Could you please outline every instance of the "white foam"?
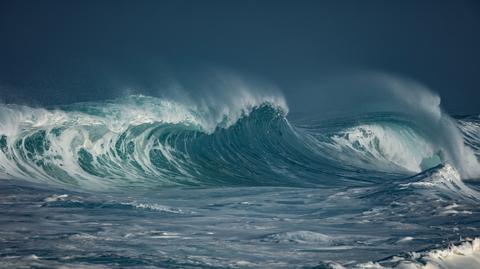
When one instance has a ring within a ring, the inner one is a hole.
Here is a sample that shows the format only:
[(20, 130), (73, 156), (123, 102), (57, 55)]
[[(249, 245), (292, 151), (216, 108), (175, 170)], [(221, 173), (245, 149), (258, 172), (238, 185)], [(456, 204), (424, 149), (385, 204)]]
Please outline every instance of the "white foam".
[(406, 237), (404, 237), (397, 241), (397, 243), (404, 243), (409, 242), (415, 239), (413, 238), (415, 237), (408, 236)]
[(441, 249), (424, 252), (415, 252), (409, 253), (408, 257), (404, 258), (400, 257), (394, 257), (391, 261), (397, 264), (391, 267), (387, 266), (383, 266), (379, 263), (375, 262), (371, 262), (357, 265), (352, 268), (365, 269), (385, 269), (389, 268), (400, 269), (460, 269), (458, 268), (467, 269), (476, 269), (480, 268), (480, 238), (477, 238), (472, 241), (466, 242), (456, 246), (452, 245), (445, 249)]
[(271, 240), (289, 242), (306, 243), (331, 243), (333, 240), (333, 238), (327, 235), (321, 233), (309, 231), (296, 231), (292, 232), (288, 232), (273, 234), (267, 237)]
[(45, 198), (44, 201), (46, 202), (50, 202), (61, 201), (65, 200), (68, 196), (67, 194), (57, 195), (55, 194)]
[(156, 211), (170, 213), (178, 214), (182, 214), (187, 213), (181, 209), (177, 208), (170, 207), (154, 203), (144, 203), (134, 202), (130, 202), (128, 203), (123, 203), (121, 204), (132, 206), (136, 208), (142, 209), (146, 209)]

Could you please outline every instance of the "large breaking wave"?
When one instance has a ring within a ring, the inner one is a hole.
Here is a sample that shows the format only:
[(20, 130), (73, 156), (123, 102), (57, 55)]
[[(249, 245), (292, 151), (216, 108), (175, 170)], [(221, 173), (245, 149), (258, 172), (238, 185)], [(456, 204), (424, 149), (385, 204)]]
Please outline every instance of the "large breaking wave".
[(192, 106), (166, 99), (137, 95), (102, 102), (80, 103), (54, 108), (35, 108), (17, 105), (0, 105), (0, 172), (2, 177), (29, 179), (43, 182), (78, 185), (87, 188), (168, 185), (275, 185), (279, 186), (336, 185), (345, 180), (358, 184), (383, 180), (386, 174), (393, 177), (406, 177), (445, 163), (451, 164), (464, 177), (472, 178), (478, 175), (478, 162), (474, 154), (478, 154), (478, 119), (466, 118), (456, 121), (441, 114), (433, 127), (425, 124), (425, 113), (417, 118), (407, 113), (372, 113), (360, 116), (319, 121), (292, 120), (287, 118), (288, 109), (282, 96), (241, 97), (236, 105), (213, 106)]

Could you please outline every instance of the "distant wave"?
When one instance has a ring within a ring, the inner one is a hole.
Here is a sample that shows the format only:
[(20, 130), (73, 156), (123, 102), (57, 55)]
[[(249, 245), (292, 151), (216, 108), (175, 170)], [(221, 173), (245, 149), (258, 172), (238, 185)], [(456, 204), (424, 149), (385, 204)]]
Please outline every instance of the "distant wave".
[[(396, 113), (378, 113), (318, 123), (298, 124), (287, 119), (288, 108), (282, 97), (275, 96), (239, 99), (239, 104), (234, 107), (189, 106), (166, 99), (143, 96), (130, 96), (125, 98), (93, 103), (80, 103), (51, 109), (12, 105), (0, 105), (0, 172), (2, 177), (28, 179), (43, 182), (77, 185), (86, 188), (179, 185), (266, 185), (295, 186), (340, 184), (344, 179), (358, 184), (380, 180), (387, 173), (395, 177), (409, 176), (449, 161), (458, 170), (457, 162), (452, 157), (452, 149), (439, 143), (410, 116)], [(478, 122), (467, 119), (458, 120), (468, 146), (478, 151)]]

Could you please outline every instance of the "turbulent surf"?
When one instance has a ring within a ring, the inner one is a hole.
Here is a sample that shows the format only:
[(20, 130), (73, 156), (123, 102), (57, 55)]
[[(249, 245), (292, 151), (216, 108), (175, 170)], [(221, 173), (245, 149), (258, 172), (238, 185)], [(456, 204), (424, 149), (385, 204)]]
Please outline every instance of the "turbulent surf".
[(2, 267), (70, 267), (193, 268), (303, 268), (457, 268), (459, 258), (468, 269), (480, 265), (479, 235), (480, 219), (478, 186), (476, 179), (480, 178), (480, 120), (477, 115), (452, 118), (441, 111), (435, 98), (423, 94), (419, 99), (426, 107), (415, 106), (410, 99), (401, 104), (417, 108), (409, 111), (379, 111), (334, 117), (291, 114), (282, 95), (244, 96), (222, 103), (190, 103), (164, 98), (136, 95), (109, 100), (43, 108), (11, 104), (0, 105), (0, 146), (1, 208), (6, 217), (2, 218), (0, 235)]

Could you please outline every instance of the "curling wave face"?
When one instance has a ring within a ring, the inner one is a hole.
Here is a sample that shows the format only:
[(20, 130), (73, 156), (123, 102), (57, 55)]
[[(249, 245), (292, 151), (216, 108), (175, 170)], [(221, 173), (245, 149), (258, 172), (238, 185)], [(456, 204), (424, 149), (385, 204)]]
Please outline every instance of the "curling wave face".
[[(125, 98), (95, 103), (81, 103), (50, 109), (11, 105), (0, 105), (0, 173), (2, 177), (27, 179), (52, 183), (77, 185), (86, 188), (176, 185), (272, 185), (281, 186), (334, 185), (346, 180), (359, 184), (381, 180), (387, 175), (394, 178), (410, 176), (449, 161), (451, 148), (442, 145), (431, 139), (415, 121), (404, 115), (391, 113), (375, 114), (347, 119), (306, 124), (286, 119), (288, 109), (282, 97), (243, 98), (234, 106), (191, 106), (165, 99), (143, 96), (130, 96)], [(475, 120), (463, 119), (458, 123), (465, 136), (465, 143), (478, 152), (478, 124)]]

